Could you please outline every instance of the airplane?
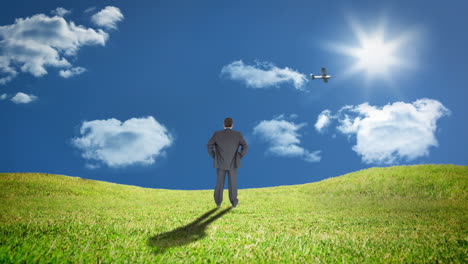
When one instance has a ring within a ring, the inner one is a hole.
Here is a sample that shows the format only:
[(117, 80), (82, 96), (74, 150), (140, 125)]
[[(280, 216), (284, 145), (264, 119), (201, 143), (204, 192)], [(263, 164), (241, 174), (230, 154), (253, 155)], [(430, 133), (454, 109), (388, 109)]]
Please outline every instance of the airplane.
[(330, 75), (327, 75), (326, 70), (326, 68), (322, 67), (322, 70), (321, 68), (322, 75), (318, 76), (316, 76), (313, 74), (310, 75), (313, 80), (318, 79), (324, 79), (322, 80), (326, 83), (328, 83), (328, 79), (332, 78), (331, 77)]

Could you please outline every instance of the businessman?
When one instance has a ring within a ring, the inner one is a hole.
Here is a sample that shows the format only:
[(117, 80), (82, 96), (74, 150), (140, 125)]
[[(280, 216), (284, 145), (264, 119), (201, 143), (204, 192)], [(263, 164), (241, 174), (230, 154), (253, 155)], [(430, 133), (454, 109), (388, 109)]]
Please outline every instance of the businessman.
[(248, 148), (247, 142), (244, 139), (241, 132), (232, 130), (233, 126), (233, 122), (232, 118), (228, 117), (224, 119), (224, 130), (216, 131), (208, 142), (207, 147), (208, 152), (214, 160), (214, 166), (217, 170), (217, 181), (214, 193), (214, 199), (217, 206), (220, 207), (223, 199), (223, 192), (226, 173), (228, 175), (229, 197), (232, 207), (236, 207), (238, 203), (237, 194), (237, 184), (236, 180), (237, 176), (237, 169), (241, 167), (241, 159), (246, 155)]

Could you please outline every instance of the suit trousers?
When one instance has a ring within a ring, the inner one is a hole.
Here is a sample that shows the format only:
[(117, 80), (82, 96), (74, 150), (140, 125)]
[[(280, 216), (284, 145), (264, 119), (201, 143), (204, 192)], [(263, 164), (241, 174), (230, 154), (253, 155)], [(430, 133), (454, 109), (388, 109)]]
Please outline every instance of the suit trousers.
[(221, 205), (223, 198), (223, 194), (226, 172), (228, 176), (229, 198), (232, 205), (237, 205), (238, 201), (237, 196), (237, 180), (236, 182), (237, 174), (237, 168), (229, 169), (219, 169), (218, 167), (217, 172), (217, 183), (214, 192), (214, 199), (217, 205)]

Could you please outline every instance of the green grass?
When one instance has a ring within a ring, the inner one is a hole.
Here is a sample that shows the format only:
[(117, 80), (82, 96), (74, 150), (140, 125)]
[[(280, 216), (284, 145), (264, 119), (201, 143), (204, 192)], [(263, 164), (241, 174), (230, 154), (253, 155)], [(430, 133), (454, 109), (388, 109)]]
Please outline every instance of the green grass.
[[(239, 207), (230, 210), (226, 191), (223, 206), (214, 213), (213, 190), (186, 191), (142, 188), (57, 175), (32, 173), (0, 173), (0, 263), (186, 263), (343, 263), (468, 263), (467, 198), (468, 166), (440, 165), (419, 165), (368, 169), (310, 184), (239, 190)], [(204, 214), (209, 215), (197, 222)]]

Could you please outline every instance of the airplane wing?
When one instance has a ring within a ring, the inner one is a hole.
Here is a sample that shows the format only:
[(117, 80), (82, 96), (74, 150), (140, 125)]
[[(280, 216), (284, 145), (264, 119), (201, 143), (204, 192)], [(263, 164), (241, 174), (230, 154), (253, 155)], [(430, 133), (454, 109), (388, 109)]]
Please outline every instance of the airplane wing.
[(321, 69), (322, 75), (326, 75), (326, 68), (322, 67), (322, 71)]
[(323, 78), (324, 82), (327, 83), (328, 83), (328, 78)]

